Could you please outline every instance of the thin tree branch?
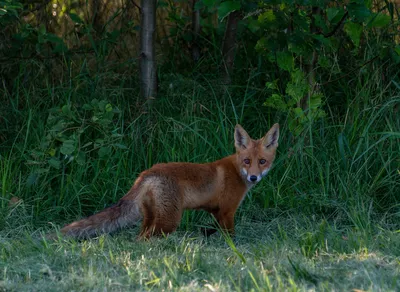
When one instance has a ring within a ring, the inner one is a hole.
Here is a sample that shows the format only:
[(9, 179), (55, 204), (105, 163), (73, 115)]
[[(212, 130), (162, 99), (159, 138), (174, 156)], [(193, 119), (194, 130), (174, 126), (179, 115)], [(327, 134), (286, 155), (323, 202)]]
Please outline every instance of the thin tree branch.
[(140, 14), (142, 12), (141, 7), (137, 4), (136, 4), (134, 0), (131, 0), (131, 2), (139, 11)]
[(322, 33), (323, 32), (318, 32), (318, 34), (322, 34), (325, 38), (328, 38), (334, 35), (341, 26), (348, 15), (348, 11), (347, 10), (341, 19), (336, 25), (332, 31), (326, 34)]

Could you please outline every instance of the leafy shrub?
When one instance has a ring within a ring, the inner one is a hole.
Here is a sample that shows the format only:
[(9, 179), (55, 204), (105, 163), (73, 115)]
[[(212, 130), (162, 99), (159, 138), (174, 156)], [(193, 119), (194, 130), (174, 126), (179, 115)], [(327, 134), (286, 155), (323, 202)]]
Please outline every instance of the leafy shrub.
[(28, 163), (38, 165), (35, 174), (48, 172), (51, 168), (56, 169), (64, 169), (69, 165), (75, 163), (79, 165), (84, 165), (90, 159), (98, 159), (102, 160), (109, 159), (112, 155), (114, 149), (128, 149), (121, 141), (123, 137), (114, 123), (114, 119), (119, 117), (120, 111), (112, 106), (108, 101), (93, 99), (91, 103), (85, 104), (80, 108), (69, 104), (59, 107), (51, 109), (47, 120), (46, 133), (41, 142), (39, 147), (31, 152), (32, 160)]

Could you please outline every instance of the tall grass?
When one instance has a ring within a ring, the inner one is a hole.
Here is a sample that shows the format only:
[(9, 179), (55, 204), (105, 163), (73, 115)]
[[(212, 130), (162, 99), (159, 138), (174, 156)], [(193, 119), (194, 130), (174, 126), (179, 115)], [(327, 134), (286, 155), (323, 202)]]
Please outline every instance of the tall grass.
[[(284, 210), (298, 208), (309, 214), (339, 217), (364, 230), (368, 227), (369, 218), (378, 214), (395, 221), (398, 215), (399, 194), (399, 117), (397, 110), (400, 100), (386, 84), (379, 84), (373, 88), (366, 86), (343, 89), (348, 98), (350, 107), (344, 118), (330, 109), (331, 115), (321, 122), (310, 124), (301, 137), (293, 137), (287, 130), (285, 117), (259, 106), (262, 102), (259, 97), (255, 98), (247, 87), (237, 87), (222, 99), (223, 89), (210, 80), (204, 82), (169, 75), (162, 85), (159, 99), (150, 113), (142, 111), (138, 105), (138, 96), (131, 96), (131, 91), (124, 88), (122, 76), (119, 84), (103, 86), (99, 76), (82, 84), (79, 75), (70, 82), (76, 82), (69, 89), (55, 84), (45, 90), (33, 83), (16, 91), (18, 97), (8, 96), (6, 101), (11, 107), (23, 100), (22, 110), (11, 111), (9, 117), (16, 120), (16, 129), (8, 123), (8, 140), (3, 144), (1, 173), (2, 193), (2, 208), (6, 207), (7, 198), (18, 197), (29, 207), (36, 223), (54, 221), (59, 223), (71, 218), (88, 214), (113, 202), (123, 195), (138, 174), (155, 163), (174, 161), (203, 162), (216, 160), (233, 152), (233, 128), (236, 123), (241, 123), (253, 137), (261, 137), (273, 122), (280, 122), (282, 131), (278, 157), (271, 175), (252, 191), (250, 200), (245, 202), (244, 209), (254, 204), (267, 208), (280, 208)], [(95, 143), (96, 139), (115, 134), (119, 142), (127, 147), (114, 148), (109, 156), (101, 158), (95, 154), (96, 146), (83, 165), (74, 161), (67, 163), (59, 169), (41, 165), (44, 161), (35, 161), (35, 152), (51, 132), (48, 123), (49, 109), (54, 108), (53, 115), (58, 115), (64, 105), (81, 114), (74, 125), (86, 131), (89, 118), (81, 107), (94, 98), (107, 100), (119, 112), (113, 118), (111, 130), (99, 129), (86, 134), (90, 137), (81, 140)], [(369, 101), (365, 98), (352, 98), (356, 91), (371, 94)]]

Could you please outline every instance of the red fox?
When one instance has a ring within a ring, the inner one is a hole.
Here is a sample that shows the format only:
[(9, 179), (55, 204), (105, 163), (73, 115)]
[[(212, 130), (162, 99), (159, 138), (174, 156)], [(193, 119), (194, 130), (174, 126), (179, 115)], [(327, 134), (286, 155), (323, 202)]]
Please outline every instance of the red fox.
[[(268, 173), (275, 158), (278, 145), (279, 133), (279, 124), (274, 124), (264, 137), (254, 141), (240, 125), (236, 125), (234, 134), (236, 153), (214, 162), (202, 164), (188, 163), (160, 163), (141, 173), (128, 193), (120, 199), (118, 203), (85, 219), (70, 224), (61, 229), (61, 234), (78, 238), (83, 238), (95, 236), (101, 233), (108, 233), (137, 223), (142, 219), (142, 225), (139, 238), (148, 238), (154, 235), (169, 234), (177, 229), (184, 209), (203, 209), (212, 214), (222, 229), (232, 234), (234, 233), (234, 216), (236, 211), (248, 190), (262, 179)], [(216, 232), (207, 230), (208, 235)]]

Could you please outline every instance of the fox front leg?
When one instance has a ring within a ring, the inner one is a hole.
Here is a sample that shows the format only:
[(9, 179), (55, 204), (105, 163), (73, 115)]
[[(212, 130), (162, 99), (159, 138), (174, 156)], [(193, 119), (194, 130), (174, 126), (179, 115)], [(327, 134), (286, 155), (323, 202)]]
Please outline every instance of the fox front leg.
[(224, 232), (230, 234), (230, 236), (234, 236), (234, 212), (223, 212), (219, 211), (217, 212), (212, 212), (212, 214), (215, 219), (215, 220), (212, 225), (212, 227), (206, 228), (202, 228), (202, 232), (204, 236), (209, 237), (220, 229)]

